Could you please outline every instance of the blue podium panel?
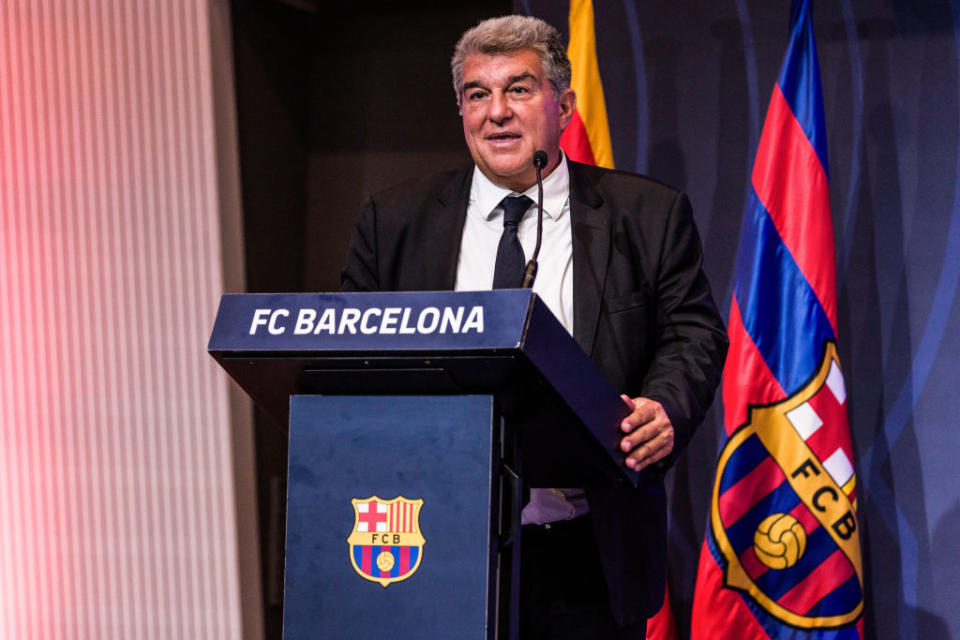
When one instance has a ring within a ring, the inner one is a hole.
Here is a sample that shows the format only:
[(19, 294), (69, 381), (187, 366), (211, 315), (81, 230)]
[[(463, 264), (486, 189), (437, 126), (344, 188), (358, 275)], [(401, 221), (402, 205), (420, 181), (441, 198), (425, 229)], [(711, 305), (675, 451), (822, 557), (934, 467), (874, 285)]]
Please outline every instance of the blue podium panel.
[(490, 516), (493, 503), (491, 470), (498, 468), (492, 428), (494, 412), (492, 396), (320, 396), (296, 395), (291, 397), (284, 623), (285, 639), (377, 639), (487, 638), (487, 619), (493, 626), (492, 539)]

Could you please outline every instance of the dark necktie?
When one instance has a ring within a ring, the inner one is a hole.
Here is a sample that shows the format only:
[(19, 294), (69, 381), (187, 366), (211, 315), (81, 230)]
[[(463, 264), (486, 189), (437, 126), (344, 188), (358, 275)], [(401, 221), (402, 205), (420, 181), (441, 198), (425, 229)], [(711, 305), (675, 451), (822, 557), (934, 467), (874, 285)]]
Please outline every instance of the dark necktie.
[(522, 284), (526, 261), (523, 250), (517, 235), (518, 225), (533, 201), (528, 196), (507, 196), (500, 203), (504, 210), (504, 229), (498, 247), (496, 259), (493, 283), (493, 288), (519, 288)]

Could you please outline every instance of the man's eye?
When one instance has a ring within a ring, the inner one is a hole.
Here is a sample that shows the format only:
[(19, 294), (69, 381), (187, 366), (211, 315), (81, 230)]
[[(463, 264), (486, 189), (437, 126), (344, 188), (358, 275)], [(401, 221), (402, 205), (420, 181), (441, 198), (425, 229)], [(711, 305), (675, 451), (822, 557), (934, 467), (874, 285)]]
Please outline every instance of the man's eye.
[(529, 89), (527, 87), (523, 86), (516, 86), (511, 88), (511, 93), (518, 94), (522, 94), (529, 93)]
[(481, 99), (485, 97), (485, 92), (476, 91), (478, 92), (474, 92), (468, 93), (468, 100), (472, 101), (476, 101)]

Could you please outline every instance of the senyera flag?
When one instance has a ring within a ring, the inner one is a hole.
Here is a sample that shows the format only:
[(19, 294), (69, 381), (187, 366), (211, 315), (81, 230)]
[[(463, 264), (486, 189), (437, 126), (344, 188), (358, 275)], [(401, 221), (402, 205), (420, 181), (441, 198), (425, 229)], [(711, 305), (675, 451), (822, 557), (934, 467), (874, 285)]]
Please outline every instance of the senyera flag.
[(561, 136), (560, 144), (567, 156), (574, 161), (614, 169), (613, 155), (603, 89), (597, 59), (592, 0), (571, 0), (569, 11), (569, 40), (567, 52), (572, 66), (571, 87), (577, 95), (576, 108), (570, 123)]
[(752, 173), (752, 189), (744, 215), (728, 328), (730, 345), (723, 382), (726, 440), (718, 460), (706, 536), (700, 560), (691, 624), (692, 639), (862, 638), (863, 579), (855, 494), (855, 479), (843, 373), (837, 353), (836, 277), (832, 219), (829, 205), (827, 150), (819, 71), (811, 19), (811, 0), (793, 2), (790, 43), (772, 94)]
[[(571, 122), (562, 135), (560, 142), (565, 154), (571, 159), (580, 162), (614, 169), (613, 153), (602, 83), (597, 62), (593, 6), (591, 0), (571, 0), (569, 11), (569, 40), (567, 52), (572, 65), (572, 78), (571, 85), (577, 96), (577, 105)], [(674, 640), (677, 636), (675, 622), (669, 601), (669, 594), (665, 593), (664, 604), (660, 611), (647, 623), (647, 640)]]

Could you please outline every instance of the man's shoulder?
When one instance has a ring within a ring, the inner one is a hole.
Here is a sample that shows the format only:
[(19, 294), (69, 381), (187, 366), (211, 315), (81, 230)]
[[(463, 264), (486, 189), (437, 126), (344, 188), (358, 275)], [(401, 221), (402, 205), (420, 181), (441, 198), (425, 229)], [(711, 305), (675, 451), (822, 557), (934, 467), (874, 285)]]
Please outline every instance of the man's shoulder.
[(682, 191), (668, 184), (646, 175), (627, 171), (604, 168), (568, 160), (569, 170), (574, 183), (604, 192), (622, 193), (641, 192), (672, 200), (682, 195)]

